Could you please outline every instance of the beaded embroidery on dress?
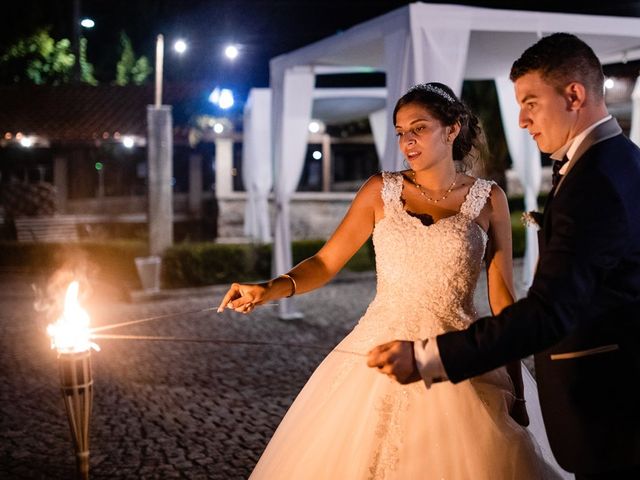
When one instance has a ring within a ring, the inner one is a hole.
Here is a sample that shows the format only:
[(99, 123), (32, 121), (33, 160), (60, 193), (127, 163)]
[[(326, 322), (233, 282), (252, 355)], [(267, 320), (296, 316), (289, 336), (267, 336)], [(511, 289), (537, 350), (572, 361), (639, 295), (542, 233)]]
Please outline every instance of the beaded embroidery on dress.
[(422, 381), (404, 387), (367, 367), (363, 357), (345, 354), (340, 351), (367, 352), (376, 345), (396, 339), (412, 340), (430, 337), (446, 331), (463, 329), (477, 318), (472, 298), (481, 269), (488, 237), (476, 221), (490, 194), (493, 182), (479, 179), (472, 185), (458, 213), (427, 226), (404, 210), (401, 199), (403, 180), (402, 174), (384, 172), (381, 195), (384, 203), (384, 218), (378, 221), (373, 232), (377, 274), (376, 296), (354, 329), (321, 363), (291, 406), (252, 473), (251, 479), (373, 479), (520, 480), (558, 478), (542, 457), (531, 435), (508, 416), (508, 410), (513, 401), (513, 386), (504, 367), (455, 385), (448, 382), (437, 384), (427, 391)]

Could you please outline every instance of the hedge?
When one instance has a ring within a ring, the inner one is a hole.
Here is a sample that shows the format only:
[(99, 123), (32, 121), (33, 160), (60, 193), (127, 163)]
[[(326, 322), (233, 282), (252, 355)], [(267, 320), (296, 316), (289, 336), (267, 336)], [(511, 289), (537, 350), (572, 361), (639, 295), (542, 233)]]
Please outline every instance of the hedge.
[[(164, 287), (175, 288), (225, 283), (236, 281), (256, 281), (271, 278), (271, 261), (272, 249), (270, 245), (203, 243), (186, 243), (171, 247), (164, 253), (162, 265), (162, 283)], [(292, 242), (293, 263), (296, 264), (318, 252), (325, 242), (324, 240), (304, 240)], [(370, 270), (374, 268), (371, 243), (367, 242), (344, 267), (353, 271)]]
[[(118, 240), (114, 241), (65, 243), (30, 243), (0, 242), (0, 268), (35, 273), (49, 273), (63, 267), (84, 268), (89, 275), (123, 290), (132, 290), (141, 288), (135, 265), (135, 257), (148, 255), (146, 242)], [(243, 281), (255, 281), (271, 278), (272, 245), (226, 244), (208, 242), (175, 244), (166, 251), (162, 263), (162, 288), (180, 288)], [(344, 267), (352, 271), (373, 270), (375, 265), (372, 242), (368, 240)], [(293, 264), (297, 263), (314, 254), (323, 246), (325, 240), (306, 240), (292, 242)], [(523, 257), (525, 241), (524, 228), (520, 220), (521, 212), (515, 211), (511, 215), (514, 257)]]

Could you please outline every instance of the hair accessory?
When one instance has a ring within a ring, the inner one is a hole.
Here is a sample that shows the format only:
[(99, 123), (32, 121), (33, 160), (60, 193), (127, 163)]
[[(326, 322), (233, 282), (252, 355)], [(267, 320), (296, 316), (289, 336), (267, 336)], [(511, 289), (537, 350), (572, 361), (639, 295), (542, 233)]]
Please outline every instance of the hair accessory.
[(413, 86), (409, 91), (414, 90), (422, 90), (428, 92), (434, 93), (439, 96), (451, 103), (455, 103), (456, 99), (453, 97), (443, 89), (431, 83), (424, 83)]

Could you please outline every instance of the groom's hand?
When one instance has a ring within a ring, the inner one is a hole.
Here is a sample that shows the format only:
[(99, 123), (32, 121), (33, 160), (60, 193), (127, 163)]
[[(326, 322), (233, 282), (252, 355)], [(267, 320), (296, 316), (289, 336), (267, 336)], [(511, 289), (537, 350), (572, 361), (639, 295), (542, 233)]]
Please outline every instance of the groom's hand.
[(392, 378), (401, 384), (407, 384), (422, 380), (420, 374), (417, 368), (414, 356), (413, 342), (396, 340), (376, 347), (369, 352), (367, 361), (367, 365), (372, 368), (377, 368), (380, 372), (385, 374)]

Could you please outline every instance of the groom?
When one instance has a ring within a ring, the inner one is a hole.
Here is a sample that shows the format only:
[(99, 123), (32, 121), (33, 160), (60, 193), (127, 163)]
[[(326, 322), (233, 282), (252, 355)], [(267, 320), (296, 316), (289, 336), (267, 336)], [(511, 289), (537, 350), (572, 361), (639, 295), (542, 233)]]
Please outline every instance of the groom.
[(527, 296), (493, 317), (481, 318), (464, 331), (446, 333), (435, 338), (416, 342), (394, 341), (371, 350), (367, 364), (405, 384), (423, 378), (427, 385), (444, 380), (459, 382), (535, 352), (536, 375), (546, 429), (554, 455), (563, 468), (576, 473), (576, 479), (640, 479), (640, 255), (640, 150), (623, 135), (616, 121), (608, 114), (604, 99), (602, 66), (589, 46), (573, 35), (559, 33), (540, 39), (512, 65), (511, 76), (520, 108), (519, 125), (528, 130), (542, 152), (550, 153), (554, 161), (554, 182), (545, 210), (539, 235), (540, 255), (533, 283)]

